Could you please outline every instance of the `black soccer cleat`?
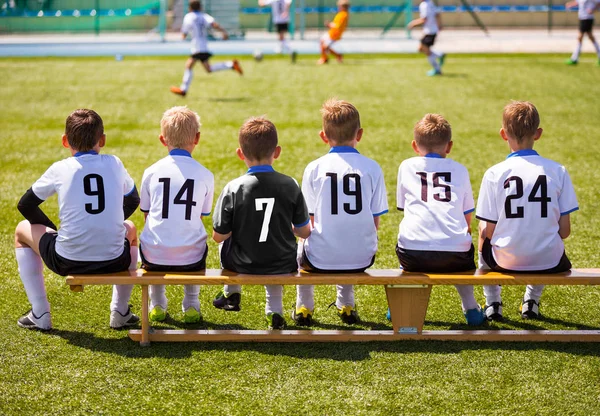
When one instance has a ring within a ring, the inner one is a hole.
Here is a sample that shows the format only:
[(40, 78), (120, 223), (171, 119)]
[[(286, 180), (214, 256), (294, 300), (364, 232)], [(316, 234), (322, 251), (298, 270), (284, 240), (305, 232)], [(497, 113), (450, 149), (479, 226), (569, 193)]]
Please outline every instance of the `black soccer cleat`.
[(539, 303), (532, 299), (526, 300), (528, 301), (523, 301), (521, 307), (520, 305), (520, 310), (522, 319), (540, 319), (541, 315), (539, 311)]
[(494, 302), (490, 305), (484, 305), (483, 307), (486, 317), (488, 321), (496, 321), (500, 322), (504, 319), (502, 314), (503, 310), (503, 302)]
[(226, 311), (240, 311), (241, 295), (240, 293), (233, 293), (226, 297), (222, 289), (216, 296), (213, 302), (213, 306), (218, 309), (222, 309)]
[(312, 311), (302, 305), (300, 308), (293, 307), (291, 316), (297, 326), (312, 326)]

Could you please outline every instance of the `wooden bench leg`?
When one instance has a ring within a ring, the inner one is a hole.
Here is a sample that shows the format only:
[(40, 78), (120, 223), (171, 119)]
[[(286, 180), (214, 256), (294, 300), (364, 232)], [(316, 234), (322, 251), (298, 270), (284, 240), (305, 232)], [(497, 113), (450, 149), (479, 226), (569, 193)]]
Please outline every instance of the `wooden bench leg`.
[(394, 333), (421, 333), (423, 328), (427, 309), (431, 291), (431, 285), (386, 285), (386, 293), (391, 316)]
[(140, 344), (142, 346), (150, 346), (149, 335), (149, 285), (141, 285), (142, 295), (142, 334)]

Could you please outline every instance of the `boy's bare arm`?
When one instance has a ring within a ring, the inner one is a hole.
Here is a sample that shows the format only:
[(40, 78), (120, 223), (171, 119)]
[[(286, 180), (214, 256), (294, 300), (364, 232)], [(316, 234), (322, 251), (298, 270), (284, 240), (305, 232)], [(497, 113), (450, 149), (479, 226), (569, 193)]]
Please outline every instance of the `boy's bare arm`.
[(559, 219), (559, 229), (558, 233), (562, 239), (566, 239), (570, 234), (571, 230), (570, 219), (570, 215), (568, 214), (566, 215), (562, 215)]
[(213, 22), (212, 25), (213, 28), (218, 31), (222, 33), (223, 37), (223, 40), (228, 40), (229, 38), (229, 36), (226, 30), (216, 22)]
[(21, 198), (17, 206), (18, 209), (25, 219), (29, 221), (32, 224), (40, 224), (53, 229), (57, 231), (57, 227), (38, 206), (44, 201), (38, 198), (30, 187), (25, 194)]
[(496, 224), (488, 222), (486, 222), (485, 233), (485, 238), (492, 239), (496, 226)]
[(407, 28), (410, 30), (417, 26), (423, 25), (425, 23), (426, 19), (424, 18), (419, 18), (413, 20), (409, 23)]
[(220, 243), (226, 240), (231, 237), (232, 233), (230, 232), (226, 234), (221, 234), (213, 230), (213, 240), (218, 243)]
[(570, 1), (566, 3), (565, 2), (565, 7), (568, 8), (572, 8), (577, 7), (578, 4), (577, 1)]
[(376, 230), (379, 230), (380, 218), (379, 216), (374, 216), (376, 217), (373, 217)]
[(438, 30), (442, 30), (442, 21), (441, 16), (438, 12), (438, 14), (436, 14), (436, 21), (438, 26)]
[(309, 237), (311, 233), (311, 226), (310, 221), (309, 223), (301, 227), (293, 227), (294, 234), (298, 237), (303, 238), (305, 239)]
[(465, 218), (468, 228), (468, 233), (471, 234), (471, 229), (472, 213), (467, 213), (469, 214), (465, 214)]

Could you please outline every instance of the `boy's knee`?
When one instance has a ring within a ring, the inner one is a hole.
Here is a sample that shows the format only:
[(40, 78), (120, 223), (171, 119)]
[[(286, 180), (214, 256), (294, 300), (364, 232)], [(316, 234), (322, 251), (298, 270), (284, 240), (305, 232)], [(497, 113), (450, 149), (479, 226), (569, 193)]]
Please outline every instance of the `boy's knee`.
[(24, 242), (24, 237), (31, 234), (31, 225), (29, 221), (24, 220), (19, 223), (15, 229), (15, 247), (19, 248), (22, 247), (28, 247)]

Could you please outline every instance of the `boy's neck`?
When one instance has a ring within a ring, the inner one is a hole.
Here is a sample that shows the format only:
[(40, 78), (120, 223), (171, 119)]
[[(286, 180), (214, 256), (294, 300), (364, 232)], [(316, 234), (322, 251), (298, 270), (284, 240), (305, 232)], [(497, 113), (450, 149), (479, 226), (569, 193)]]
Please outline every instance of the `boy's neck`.
[(423, 154), (420, 154), (420, 156), (428, 158), (446, 158), (447, 155), (445, 153), (435, 152), (427, 152)]
[(533, 142), (529, 143), (524, 143), (526, 142), (519, 143), (515, 140), (513, 140), (509, 139), (508, 142), (511, 153), (513, 153), (524, 150), (533, 150)]
[(69, 146), (69, 152), (70, 150), (72, 156), (74, 156), (78, 154), (99, 154), (101, 150), (101, 148), (99, 145), (95, 145), (93, 149), (85, 151), (81, 151), (77, 149), (71, 148)]
[(274, 160), (273, 158), (260, 160), (250, 160), (246, 158), (244, 161), (247, 167), (250, 168), (258, 166), (272, 166)]
[(174, 150), (182, 150), (187, 151), (191, 155), (195, 147), (196, 146), (192, 144), (192, 145), (177, 147), (175, 147), (168, 145), (167, 146), (169, 153)]

